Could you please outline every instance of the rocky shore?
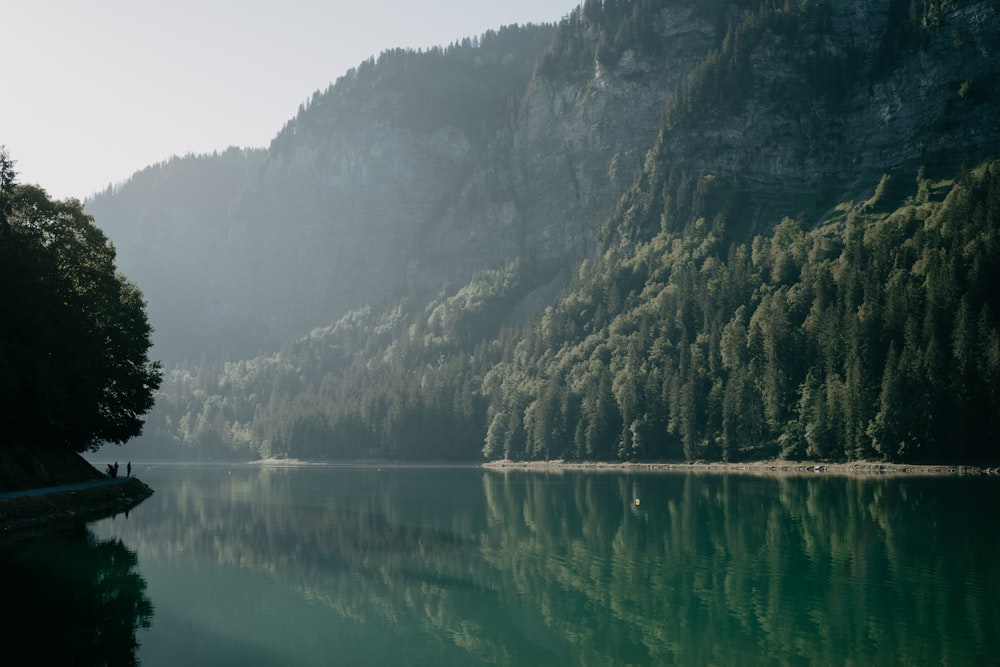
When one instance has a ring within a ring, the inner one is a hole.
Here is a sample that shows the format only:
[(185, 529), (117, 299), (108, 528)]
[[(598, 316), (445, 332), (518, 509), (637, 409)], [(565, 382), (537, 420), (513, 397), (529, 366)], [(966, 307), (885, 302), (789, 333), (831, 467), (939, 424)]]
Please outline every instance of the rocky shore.
[(153, 490), (137, 478), (122, 479), (112, 484), (105, 484), (108, 478), (76, 453), (55, 451), (32, 445), (0, 441), (0, 538), (42, 527), (97, 519), (128, 510), (152, 495)]
[(863, 461), (844, 463), (811, 462), (776, 460), (749, 462), (581, 462), (559, 460), (543, 461), (521, 461), (499, 460), (482, 464), (484, 468), (496, 470), (526, 470), (552, 472), (578, 470), (582, 471), (700, 473), (733, 474), (764, 474), (769, 475), (800, 474), (804, 475), (825, 474), (882, 476), (891, 475), (969, 475), (1000, 474), (1000, 468), (973, 466), (939, 465), (921, 465)]
[(95, 520), (127, 511), (153, 494), (153, 490), (137, 478), (130, 478), (115, 484), (75, 490), (49, 492), (38, 495), (20, 496), (12, 498), (0, 498), (0, 536), (7, 536), (13, 533), (44, 527)]

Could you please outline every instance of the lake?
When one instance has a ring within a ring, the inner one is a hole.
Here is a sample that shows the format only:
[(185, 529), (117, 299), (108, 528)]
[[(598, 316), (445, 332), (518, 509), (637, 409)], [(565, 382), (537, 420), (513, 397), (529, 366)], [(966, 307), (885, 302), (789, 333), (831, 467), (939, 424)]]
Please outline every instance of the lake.
[(16, 616), (3, 627), (8, 646), (27, 645), (36, 659), (78, 664), (211, 665), (578, 665), (997, 664), (1000, 624), (1000, 479), (993, 477), (921, 477), (760, 476), (750, 474), (490, 471), (462, 468), (134, 464), (134, 470), (156, 493), (128, 514), (10, 544), (0, 550), (7, 610)]

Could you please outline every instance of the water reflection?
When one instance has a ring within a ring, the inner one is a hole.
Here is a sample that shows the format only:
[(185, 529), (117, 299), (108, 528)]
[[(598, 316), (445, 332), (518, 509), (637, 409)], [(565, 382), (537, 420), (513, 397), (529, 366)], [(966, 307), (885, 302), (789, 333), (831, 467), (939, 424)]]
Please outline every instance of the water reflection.
[[(999, 490), (996, 480), (960, 479), (724, 476), (672, 474), (547, 474), (474, 470), (242, 469), (191, 469), (151, 483), (158, 492), (135, 511), (132, 521), (98, 526), (99, 532), (121, 536), (137, 553), (156, 590), (157, 620), (144, 643), (143, 662), (177, 664), (199, 651), (197, 663), (233, 662), (252, 656), (255, 664), (715, 664), (983, 664), (993, 660), (991, 641), (1000, 634), (999, 520), (970, 510), (995, 506)], [(168, 641), (173, 636), (198, 637), (187, 645)]]
[[(254, 664), (475, 664), (494, 661), (467, 650), (481, 627), (504, 636), (515, 636), (518, 619), (496, 602), (477, 555), (483, 514), (480, 477), (477, 471), (414, 471), (274, 469), (238, 468), (233, 470), (193, 469), (173, 470), (177, 477), (158, 481), (147, 474), (144, 479), (158, 490), (125, 525), (99, 525), (100, 530), (119, 534), (136, 548), (153, 581), (159, 619), (144, 642), (143, 663), (170, 664), (192, 660), (207, 664), (251, 659)], [(195, 638), (183, 644), (169, 641), (165, 635)]]
[(138, 573), (136, 554), (119, 540), (99, 540), (83, 525), (39, 534), (0, 546), (0, 572), (3, 578), (6, 613), (0, 632), (9, 655), (30, 655), (32, 664), (136, 665), (137, 629), (150, 627), (154, 608), (146, 595), (146, 583)]
[[(534, 599), (549, 626), (572, 642), (583, 662), (631, 662), (647, 664), (825, 663), (830, 664), (985, 664), (993, 659), (992, 638), (1000, 635), (997, 535), (995, 518), (978, 517), (968, 509), (996, 503), (997, 483), (966, 479), (761, 478), (733, 476), (571, 476), (566, 479), (489, 475), (483, 480), (492, 523), (483, 550), (513, 595)], [(553, 494), (553, 483), (566, 488)]]

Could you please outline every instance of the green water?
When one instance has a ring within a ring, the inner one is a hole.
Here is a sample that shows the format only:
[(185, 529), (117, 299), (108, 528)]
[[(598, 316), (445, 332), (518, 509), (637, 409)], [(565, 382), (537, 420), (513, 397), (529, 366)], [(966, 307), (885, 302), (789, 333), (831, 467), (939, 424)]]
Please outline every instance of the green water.
[(494, 472), (475, 469), (205, 467), (139, 464), (135, 470), (157, 493), (133, 511), (80, 529), (4, 547), (2, 564), (11, 599), (31, 600), (30, 610), (3, 632), (34, 644), (32, 613), (47, 620), (41, 654), (67, 661), (119, 663), (122, 653), (148, 665), (465, 665), (488, 664), (533, 665), (971, 665), (998, 664), (994, 644), (1000, 636), (1000, 480), (993, 478), (850, 478), (821, 475), (777, 478), (742, 475)]

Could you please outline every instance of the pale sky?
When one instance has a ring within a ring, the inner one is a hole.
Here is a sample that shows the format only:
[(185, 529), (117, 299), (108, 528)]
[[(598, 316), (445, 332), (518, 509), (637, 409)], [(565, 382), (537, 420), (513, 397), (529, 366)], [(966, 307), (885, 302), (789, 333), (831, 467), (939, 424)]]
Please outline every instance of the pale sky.
[(19, 182), (39, 184), (54, 197), (83, 199), (111, 184), (121, 183), (136, 171), (175, 155), (221, 151), (230, 146), (265, 147), (315, 90), (324, 90), (350, 68), (387, 49), (441, 46), (509, 24), (555, 22), (569, 14), (582, 0), (352, 0), (155, 0), (0, 0), (0, 43), (4, 65), (0, 81), (0, 141), (15, 162)]

